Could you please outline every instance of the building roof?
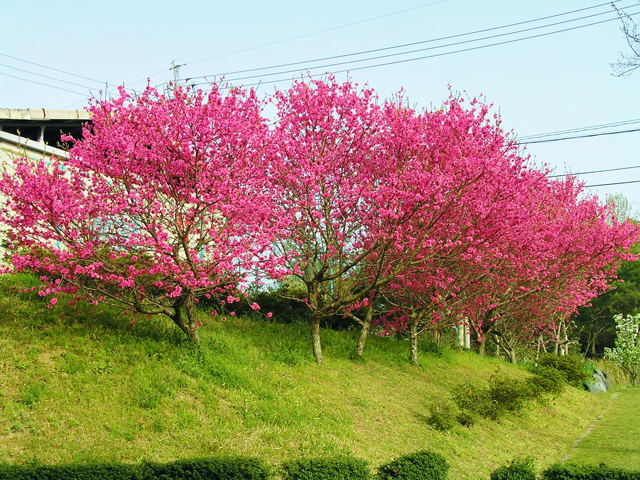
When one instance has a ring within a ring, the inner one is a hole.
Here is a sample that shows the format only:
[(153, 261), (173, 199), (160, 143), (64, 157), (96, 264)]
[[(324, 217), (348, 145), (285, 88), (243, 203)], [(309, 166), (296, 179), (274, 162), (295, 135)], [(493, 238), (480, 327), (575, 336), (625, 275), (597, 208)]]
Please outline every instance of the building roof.
[(90, 119), (90, 113), (84, 110), (60, 110), (39, 108), (35, 109), (12, 109), (0, 108), (0, 130), (17, 136), (54, 147), (59, 144), (61, 131), (80, 139), (82, 132), (82, 125)]

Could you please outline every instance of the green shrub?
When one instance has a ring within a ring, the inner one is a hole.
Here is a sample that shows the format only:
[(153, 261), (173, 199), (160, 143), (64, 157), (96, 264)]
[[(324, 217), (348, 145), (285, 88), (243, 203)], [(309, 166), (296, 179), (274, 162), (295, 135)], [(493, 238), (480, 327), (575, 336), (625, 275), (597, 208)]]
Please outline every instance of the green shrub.
[(566, 377), (556, 369), (547, 367), (537, 367), (533, 369), (534, 376), (527, 379), (533, 391), (539, 399), (547, 395), (556, 396), (561, 394), (564, 390), (566, 382)]
[(523, 411), (527, 403), (536, 398), (531, 386), (526, 380), (512, 379), (492, 377), (490, 381), (489, 394), (492, 407), (491, 417), (496, 419), (502, 416), (506, 413), (519, 413)]
[(582, 388), (583, 383), (588, 379), (588, 374), (584, 371), (585, 363), (584, 358), (574, 355), (559, 356), (550, 354), (542, 354), (538, 361), (538, 365), (542, 367), (552, 368), (560, 372), (564, 377), (566, 382), (571, 385), (578, 388)]
[(288, 462), (283, 465), (286, 480), (367, 480), (371, 479), (371, 474), (368, 469), (366, 462), (355, 458), (343, 456), (336, 457), (324, 457), (312, 459), (302, 459)]
[(459, 423), (459, 412), (455, 405), (448, 401), (446, 402), (439, 402), (435, 403), (430, 406), (430, 414), (427, 420), (428, 424), (438, 430), (443, 431), (448, 431), (454, 428)]
[(522, 413), (527, 403), (538, 398), (537, 392), (528, 381), (524, 380), (491, 377), (490, 386), (486, 388), (480, 388), (466, 382), (457, 386), (454, 390), (453, 400), (460, 408), (463, 414), (460, 419), (472, 420), (475, 415), (496, 420), (508, 413)]
[(217, 457), (213, 458), (190, 460), (182, 460), (167, 464), (147, 463), (140, 465), (140, 480), (266, 480), (272, 477), (271, 469), (261, 460), (247, 457)]
[(529, 457), (525, 458), (518, 458), (514, 459), (506, 465), (498, 468), (490, 474), (490, 480), (536, 480), (536, 475), (534, 469), (534, 462), (532, 458)]
[(453, 391), (453, 400), (459, 407), (461, 411), (471, 416), (478, 415), (484, 417), (491, 417), (492, 404), (488, 389), (484, 389), (476, 386), (468, 382), (463, 382), (455, 387)]
[(380, 467), (379, 466), (377, 480), (446, 480), (449, 467), (445, 460), (441, 455), (431, 452), (419, 452), (407, 455)]
[(634, 472), (617, 468), (610, 467), (604, 464), (597, 465), (554, 464), (542, 473), (541, 480), (640, 480), (640, 472)]

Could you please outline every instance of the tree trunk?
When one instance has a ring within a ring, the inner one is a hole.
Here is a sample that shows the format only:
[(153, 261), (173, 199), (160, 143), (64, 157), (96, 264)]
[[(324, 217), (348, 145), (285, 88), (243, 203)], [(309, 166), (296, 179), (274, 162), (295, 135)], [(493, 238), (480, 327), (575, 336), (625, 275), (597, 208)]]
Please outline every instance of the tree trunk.
[(320, 326), (321, 316), (316, 312), (312, 312), (310, 322), (312, 342), (313, 352), (315, 358), (317, 363), (321, 365), (324, 363), (323, 358), (320, 335)]
[(419, 324), (418, 318), (412, 318), (410, 324), (410, 333), (409, 337), (410, 343), (410, 354), (412, 363), (417, 366), (419, 365), (418, 358), (418, 322)]
[(317, 363), (321, 365), (324, 363), (322, 352), (320, 333), (320, 325), (322, 317), (322, 300), (319, 289), (319, 281), (314, 278), (307, 286), (311, 310), (309, 319), (313, 353)]
[(190, 339), (192, 341), (198, 345), (201, 344), (195, 323), (193, 303), (191, 299), (189, 299), (183, 304), (178, 306), (174, 306), (174, 315), (167, 314), (176, 324)]
[(478, 347), (478, 354), (479, 356), (483, 356), (485, 355), (486, 345), (486, 338), (483, 338), (483, 340), (479, 342)]
[(370, 328), (370, 323), (365, 321), (363, 324), (359, 334), (356, 346), (356, 354), (360, 359), (363, 355), (363, 353)]
[[(374, 309), (371, 303), (367, 309), (358, 338), (356, 346), (356, 354), (358, 358), (362, 357), (369, 331), (371, 326)], [(370, 300), (373, 302), (373, 299)]]

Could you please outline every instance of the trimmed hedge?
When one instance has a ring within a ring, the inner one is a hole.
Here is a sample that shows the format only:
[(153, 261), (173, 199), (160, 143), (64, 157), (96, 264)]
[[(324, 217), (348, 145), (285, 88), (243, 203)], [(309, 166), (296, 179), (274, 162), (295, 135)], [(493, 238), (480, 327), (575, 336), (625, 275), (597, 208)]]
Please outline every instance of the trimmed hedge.
[(137, 471), (137, 467), (131, 465), (109, 464), (65, 465), (40, 465), (36, 464), (28, 465), (12, 465), (0, 464), (0, 480), (141, 480)]
[(140, 480), (260, 480), (268, 480), (272, 475), (271, 470), (264, 461), (247, 457), (219, 457), (213, 458), (190, 460), (182, 460), (167, 464), (145, 463), (140, 466)]
[(634, 472), (618, 468), (610, 467), (605, 464), (595, 465), (556, 464), (550, 467), (542, 473), (541, 480), (640, 480), (640, 472)]
[(60, 465), (50, 466), (34, 465), (20, 466), (0, 464), (0, 480), (269, 480), (272, 476), (272, 470), (261, 460), (245, 457), (220, 457), (204, 459), (183, 460), (165, 464), (145, 463), (138, 465), (105, 464), (83, 465)]
[(286, 480), (371, 480), (371, 474), (368, 469), (366, 462), (355, 458), (344, 456), (339, 456), (335, 457), (323, 457), (312, 459), (302, 459), (285, 463), (283, 466)]
[(432, 452), (424, 451), (404, 456), (383, 466), (379, 467), (377, 480), (446, 480), (449, 467), (444, 457), (439, 454)]

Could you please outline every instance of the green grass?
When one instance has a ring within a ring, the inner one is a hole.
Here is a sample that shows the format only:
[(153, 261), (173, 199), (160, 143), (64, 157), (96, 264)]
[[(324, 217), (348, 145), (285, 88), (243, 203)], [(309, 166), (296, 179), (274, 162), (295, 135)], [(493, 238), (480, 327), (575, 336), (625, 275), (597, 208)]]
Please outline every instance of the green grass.
[(39, 284), (30, 277), (0, 277), (0, 462), (23, 463), (35, 460), (47, 463), (102, 461), (137, 462), (143, 459), (162, 462), (221, 454), (241, 454), (262, 457), (274, 464), (298, 458), (328, 454), (351, 454), (377, 466), (405, 454), (428, 449), (444, 455), (451, 466), (450, 479), (486, 479), (491, 471), (524, 452), (535, 457), (540, 467), (559, 461), (571, 450), (573, 443), (607, 403), (607, 396), (595, 396), (569, 387), (559, 399), (497, 422), (481, 420), (471, 428), (457, 427), (452, 432), (439, 432), (426, 423), (431, 403), (449, 398), (452, 388), (463, 381), (485, 384), (494, 373), (517, 379), (530, 375), (522, 368), (471, 353), (448, 350), (427, 353), (434, 348), (425, 343), (419, 369), (408, 364), (408, 343), (391, 338), (371, 337), (362, 362), (352, 360), (356, 332), (322, 331), (326, 366), (314, 364), (306, 325), (284, 325), (234, 318), (225, 322), (202, 314), (201, 347), (195, 347), (168, 322), (161, 319), (144, 320), (131, 328), (130, 318), (104, 307), (70, 305), (63, 297), (52, 310), (36, 292), (24, 293), (24, 289)]
[(592, 464), (607, 463), (608, 465), (622, 468), (640, 470), (640, 414), (640, 387), (629, 387), (618, 390), (618, 397), (613, 399), (603, 415), (593, 427), (590, 433), (579, 443), (578, 448), (571, 454), (571, 460), (577, 463)]

